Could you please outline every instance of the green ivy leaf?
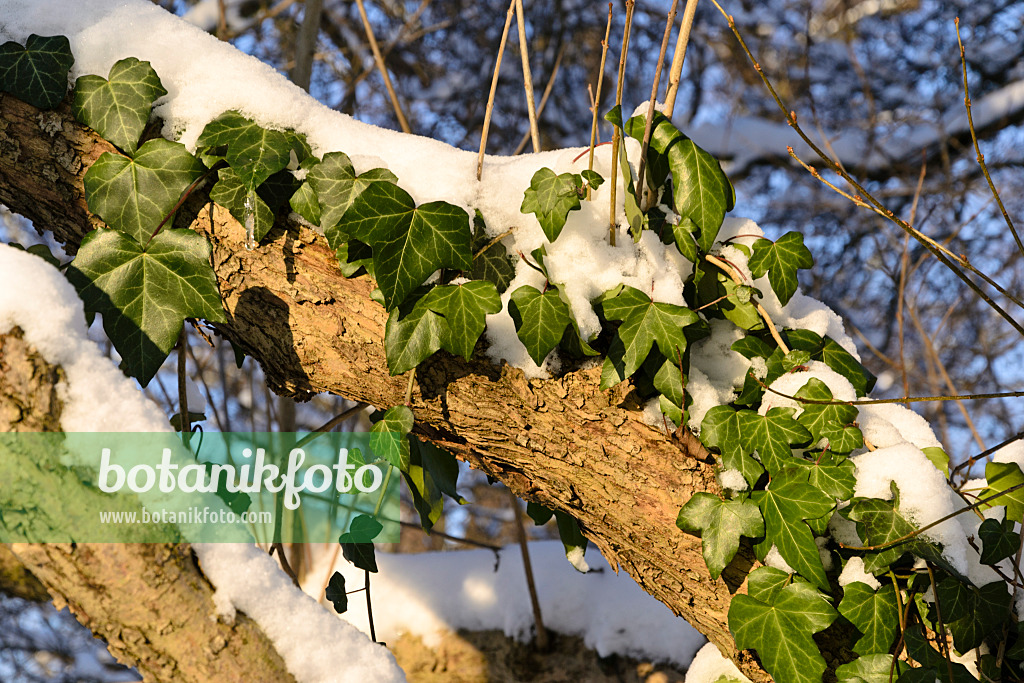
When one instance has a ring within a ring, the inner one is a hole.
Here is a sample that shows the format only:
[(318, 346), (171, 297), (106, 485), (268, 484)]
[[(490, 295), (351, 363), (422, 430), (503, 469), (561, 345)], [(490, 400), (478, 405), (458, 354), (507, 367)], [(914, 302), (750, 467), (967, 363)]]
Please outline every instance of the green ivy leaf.
[(471, 281), (463, 284), (438, 286), (433, 288), (422, 300), (423, 306), (444, 317), (444, 324), (441, 331), (441, 348), (469, 360), (477, 342), (485, 327), (486, 315), (498, 313), (502, 308), (500, 298), (494, 285), (485, 281)]
[(953, 683), (977, 683), (977, 679), (968, 671), (964, 665), (954, 662), (950, 663), (945, 656), (932, 647), (922, 633), (920, 628), (906, 628), (904, 635), (907, 652), (913, 659), (922, 664), (922, 668), (909, 669), (905, 674), (901, 676), (900, 681), (925, 681), (932, 683), (936, 680), (950, 681), (946, 673), (951, 666), (953, 674)]
[[(676, 212), (683, 218), (690, 218), (701, 230), (698, 243), (703, 251), (710, 251), (726, 213), (734, 207), (735, 191), (717, 159), (697, 145), (679, 130), (662, 114), (656, 112), (649, 146), (649, 180), (653, 181), (655, 188), (663, 184), (667, 172), (671, 171), (673, 182), (673, 198)], [(642, 140), (646, 120), (644, 116), (635, 116), (626, 123), (626, 131), (636, 139)]]
[(322, 226), (332, 248), (337, 248), (338, 244), (345, 240), (340, 225), (345, 214), (359, 195), (371, 184), (377, 182), (397, 183), (397, 176), (384, 168), (375, 168), (357, 176), (349, 157), (344, 152), (333, 152), (324, 155), (323, 160), (309, 171), (307, 179), (314, 191), (318, 201), (321, 220), (318, 224)]
[(655, 342), (664, 357), (670, 360), (678, 359), (687, 347), (687, 340), (682, 328), (701, 322), (699, 316), (694, 312), (682, 306), (654, 301), (647, 295), (639, 290), (627, 286), (622, 289), (617, 296), (603, 300), (602, 305), (605, 318), (622, 321), (608, 354), (608, 361), (622, 367), (621, 376), (628, 379), (647, 358)]
[(332, 576), (325, 591), (325, 598), (332, 603), (335, 610), (339, 615), (347, 612), (348, 602), (344, 576), (339, 572), (335, 571)]
[(42, 244), (37, 244), (26, 247), (18, 243), (11, 242), (6, 245), (11, 247), (38, 256), (50, 264), (57, 268), (61, 268), (63, 263), (54, 255), (46, 245)]
[(941, 447), (926, 447), (921, 450), (931, 463), (948, 478), (950, 473), (949, 468), (949, 464), (950, 460), (948, 455)]
[(718, 448), (721, 454), (724, 468), (739, 470), (752, 489), (764, 471), (763, 465), (749, 455), (743, 433), (743, 420), (734, 409), (726, 405), (712, 407), (704, 416), (701, 427), (700, 439), (708, 448)]
[(147, 243), (157, 227), (174, 208), (184, 191), (203, 171), (202, 165), (183, 145), (163, 139), (153, 139), (142, 145), (133, 159), (106, 152), (89, 168), (84, 177), (84, 186), (90, 211), (99, 216), (110, 226), (143, 244)]
[[(737, 648), (754, 648), (774, 680), (790, 683), (820, 683), (826, 665), (812, 636), (828, 627), (837, 616), (835, 611), (809, 584), (794, 582), (775, 592), (769, 600), (760, 600), (748, 595), (739, 594), (733, 598), (729, 611), (729, 626), (735, 637)], [(760, 568), (751, 575), (751, 580), (765, 569)]]
[(757, 240), (753, 246), (753, 253), (748, 263), (752, 275), (756, 278), (762, 277), (767, 272), (772, 287), (782, 304), (788, 303), (798, 287), (797, 269), (810, 269), (813, 265), (813, 259), (809, 250), (804, 246), (802, 234), (791, 230), (774, 242), (763, 238)]
[(808, 473), (808, 483), (834, 498), (841, 500), (848, 500), (853, 496), (856, 480), (854, 463), (847, 458), (831, 454), (824, 454), (814, 462), (797, 458), (793, 459), (790, 464), (804, 470)]
[(197, 142), (198, 147), (208, 149), (226, 146), (225, 158), (247, 189), (255, 189), (272, 175), (288, 166), (295, 136), (286, 132), (265, 129), (236, 111), (227, 111), (207, 124)]
[(564, 226), (569, 212), (580, 209), (580, 191), (582, 187), (582, 180), (578, 174), (566, 173), (557, 175), (550, 169), (545, 167), (538, 170), (532, 178), (530, 186), (525, 192), (520, 211), (525, 214), (534, 212), (548, 241), (552, 242), (556, 240)]
[(586, 573), (590, 570), (584, 558), (588, 543), (587, 538), (583, 535), (575, 518), (568, 514), (561, 511), (555, 511), (554, 514), (559, 534), (567, 559), (578, 572)]
[(149, 120), (151, 108), (154, 101), (167, 93), (149, 62), (130, 57), (116, 62), (109, 71), (109, 80), (97, 75), (88, 75), (77, 78), (72, 109), (77, 119), (130, 155), (135, 153), (140, 138)]
[(677, 526), (684, 531), (702, 536), (702, 552), (712, 579), (717, 579), (738, 551), (740, 535), (755, 539), (764, 535), (764, 523), (758, 507), (748, 501), (732, 500), (724, 501), (713, 495), (705, 492), (697, 492), (681, 509), (677, 518)]
[[(634, 184), (632, 171), (628, 162), (627, 151), (623, 133), (620, 138), (618, 158), (621, 176), (624, 180), (624, 209), (629, 227), (629, 231), (635, 242), (638, 241), (647, 220), (647, 215), (641, 211), (637, 197), (637, 193)], [(605, 119), (622, 132), (623, 123), (621, 105), (616, 105), (605, 115)]]
[(385, 330), (385, 348), (390, 375), (399, 375), (417, 366), (442, 347), (442, 336), (445, 326), (442, 317), (425, 306), (421, 299), (408, 314), (402, 315), (399, 309), (395, 308), (390, 311)]
[(430, 275), (440, 268), (468, 269), (472, 266), (471, 239), (468, 215), (464, 209), (439, 201), (416, 206), (411, 196), (393, 182), (377, 181), (367, 186), (355, 199), (345, 215), (345, 229), (348, 234), (372, 247), (376, 281), (383, 294), (386, 308), (391, 308), (399, 304)]
[(847, 585), (844, 590), (844, 596), (837, 610), (863, 634), (854, 644), (854, 651), (862, 656), (874, 653), (888, 653), (899, 632), (899, 616), (895, 592), (891, 584), (884, 586), (876, 591), (863, 582), (854, 582)]
[(552, 517), (554, 513), (552, 510), (538, 503), (532, 502), (527, 502), (527, 506), (526, 510), (527, 514), (537, 526), (542, 526), (548, 522)]
[(596, 189), (604, 183), (604, 178), (596, 172), (588, 169), (581, 172), (583, 178), (592, 189)]
[(687, 259), (692, 262), (696, 262), (699, 258), (697, 250), (698, 247), (697, 240), (700, 230), (690, 218), (684, 217), (676, 224), (668, 223), (666, 224), (671, 233), (671, 238), (680, 253)]
[(566, 328), (572, 322), (568, 305), (562, 300), (557, 289), (549, 289), (543, 293), (531, 286), (524, 285), (513, 292), (509, 302), (509, 312), (513, 320), (519, 338), (536, 364), (541, 365), (548, 354), (560, 341)]
[[(1005, 582), (1000, 580), (986, 584), (980, 588), (968, 587), (954, 577), (947, 576), (938, 584), (937, 593), (946, 623), (952, 635), (955, 648), (961, 652), (966, 652), (980, 646), (984, 640), (1001, 629), (1006, 619), (1010, 617), (1011, 598)], [(949, 616), (946, 615), (947, 601), (951, 593), (949, 589), (953, 583), (957, 586), (952, 591), (967, 599), (959, 601), (958, 609), (953, 610)]]
[(342, 534), (339, 539), (345, 559), (358, 568), (374, 573), (378, 571), (375, 559), (375, 551), (372, 541), (380, 532), (383, 528), (382, 524), (372, 516), (366, 515), (359, 515), (353, 519), (349, 527), (349, 531)]
[(41, 36), (32, 33), (28, 38), (24, 47), (16, 42), (10, 41), (0, 45), (0, 81), (3, 90), (41, 109), (53, 109), (64, 99), (68, 88), (68, 74), (74, 62), (68, 39), (64, 36)]
[(852, 383), (858, 396), (863, 396), (870, 392), (875, 385), (876, 379), (856, 358), (834, 340), (827, 336), (823, 337), (810, 330), (796, 329), (784, 331), (784, 335), (794, 349), (800, 349), (810, 352), (812, 360), (820, 360)]
[[(261, 241), (273, 226), (274, 222), (274, 215), (271, 209), (258, 193), (247, 189), (233, 169), (229, 167), (218, 170), (218, 180), (211, 190), (210, 195), (211, 200), (227, 208), (233, 217), (244, 226), (247, 219), (247, 213), (252, 216), (254, 223), (254, 237), (257, 242)], [(247, 212), (246, 206), (247, 199), (255, 208)]]
[(402, 472), (411, 492), (414, 506), (419, 514), (422, 528), (429, 533), (440, 517), (443, 511), (444, 502), (442, 494), (447, 495), (461, 504), (467, 502), (457, 492), (458, 463), (452, 454), (410, 434), (408, 438), (410, 447), (410, 466)]
[(203, 318), (212, 322), (224, 322), (225, 318), (215, 277), (210, 264), (210, 247), (205, 238), (188, 230), (162, 230), (144, 249), (135, 241), (113, 230), (97, 230), (86, 235), (66, 276), (76, 287), (88, 310), (102, 314), (104, 329), (123, 360), (124, 369), (144, 386), (151, 380), (177, 341), (185, 317)]
[(776, 407), (769, 410), (764, 416), (749, 410), (742, 410), (737, 413), (740, 419), (740, 428), (746, 451), (751, 452), (756, 450), (763, 464), (773, 477), (781, 473), (783, 469), (793, 461), (792, 446), (806, 445), (811, 439), (811, 433), (793, 417), (796, 409)]
[(375, 455), (384, 459), (401, 471), (406, 471), (410, 463), (411, 456), (409, 442), (406, 437), (411, 432), (414, 422), (414, 416), (411, 410), (406, 405), (390, 407), (378, 422), (371, 427), (370, 447)]
[[(856, 419), (858, 412), (856, 407), (840, 403), (802, 403), (803, 411), (797, 419), (811, 432), (816, 443), (823, 439), (827, 440), (827, 449), (840, 454), (848, 453), (864, 444), (860, 429), (851, 425)], [(795, 397), (817, 401), (833, 401), (833, 396), (827, 385), (817, 378), (811, 378), (795, 395)]]
[[(991, 502), (983, 506), (983, 509), (1002, 505), (1006, 506), (1006, 517), (1018, 520), (1024, 518), (1024, 473), (1016, 463), (989, 462), (986, 466), (986, 474), (987, 486), (981, 493), (979, 497), (983, 499), (998, 494), (1003, 494)], [(1014, 490), (1010, 490), (1016, 486), (1022, 486)]]
[(909, 668), (906, 663), (899, 660), (893, 666), (893, 656), (885, 653), (880, 653), (861, 656), (852, 662), (836, 667), (836, 673), (839, 683), (890, 683), (898, 677)]
[(321, 211), (318, 196), (310, 181), (306, 179), (299, 186), (289, 200), (290, 208), (312, 225), (317, 226), (321, 225)]
[(473, 219), (474, 231), (472, 246), (473, 264), (466, 276), (472, 280), (483, 280), (493, 283), (496, 287), (499, 294), (504, 293), (515, 276), (515, 268), (514, 263), (508, 255), (506, 247), (499, 241), (490, 245), (491, 240), (486, 231), (486, 227), (481, 213), (477, 210)]
[(993, 565), (1013, 555), (1016, 551), (1020, 544), (1020, 535), (1014, 531), (1015, 524), (1011, 517), (1006, 517), (1001, 521), (994, 519), (985, 519), (979, 527), (979, 536), (983, 544), (980, 561), (984, 564)]
[(763, 547), (776, 546), (785, 561), (801, 575), (823, 590), (828, 590), (829, 586), (820, 555), (810, 528), (805, 520), (820, 518), (831, 512), (835, 505), (834, 499), (804, 481), (790, 476), (776, 476), (767, 490), (754, 492), (750, 499), (760, 507), (764, 518), (766, 532)]

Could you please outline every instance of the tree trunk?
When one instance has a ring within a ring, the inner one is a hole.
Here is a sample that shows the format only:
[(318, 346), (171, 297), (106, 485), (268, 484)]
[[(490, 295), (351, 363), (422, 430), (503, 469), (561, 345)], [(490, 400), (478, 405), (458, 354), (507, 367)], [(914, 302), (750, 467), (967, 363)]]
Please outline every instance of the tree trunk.
[[(550, 380), (530, 380), (510, 365), (496, 366), (478, 356), (469, 362), (441, 353), (418, 368), (413, 403), (418, 432), (508, 485), (517, 495), (573, 515), (614, 568), (620, 565), (646, 590), (702, 632), (756, 681), (769, 679), (749, 653), (737, 653), (726, 619), (731, 596), (741, 585), (754, 560), (744, 550), (717, 582), (710, 579), (701, 554), (700, 539), (679, 531), (674, 522), (679, 509), (695, 491), (719, 492), (706, 449), (685, 431), (671, 436), (646, 424), (628, 382), (606, 392), (599, 389), (600, 369), (579, 370)], [(282, 217), (261, 246), (251, 251), (244, 249), (245, 230), (222, 207), (210, 203), (205, 188), (193, 194), (176, 219), (176, 227), (189, 227), (208, 237), (213, 247), (213, 263), (228, 319), (218, 330), (259, 361), (274, 391), (303, 399), (324, 390), (383, 408), (404, 402), (406, 378), (388, 376), (383, 340), (387, 312), (368, 297), (374, 285), (368, 277), (344, 279), (324, 237)], [(72, 118), (66, 107), (44, 113), (8, 95), (0, 95), (0, 201), (56, 236), (72, 254), (85, 232), (103, 224), (87, 210), (82, 182), (83, 171), (103, 152), (115, 149)]]

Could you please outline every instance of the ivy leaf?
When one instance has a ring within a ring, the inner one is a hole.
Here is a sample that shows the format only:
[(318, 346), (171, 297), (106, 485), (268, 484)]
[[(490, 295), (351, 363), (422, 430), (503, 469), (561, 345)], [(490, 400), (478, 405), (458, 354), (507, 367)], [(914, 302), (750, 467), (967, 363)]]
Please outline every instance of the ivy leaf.
[[(826, 665), (812, 636), (828, 627), (837, 616), (835, 611), (808, 583), (794, 582), (778, 590), (767, 600), (762, 601), (749, 595), (738, 594), (733, 598), (729, 611), (729, 626), (735, 637), (737, 647), (744, 649), (751, 648), (756, 650), (765, 667), (775, 680), (791, 683), (820, 683)], [(765, 569), (760, 568), (751, 575), (751, 580)]]
[(786, 562), (801, 575), (823, 590), (829, 590), (828, 582), (819, 552), (810, 528), (805, 520), (820, 518), (829, 513), (835, 505), (834, 500), (816, 488), (796, 478), (780, 476), (772, 479), (770, 488), (752, 493), (751, 500), (760, 507), (765, 523), (765, 546), (775, 545)]
[[(271, 209), (258, 193), (247, 189), (233, 169), (228, 167), (218, 169), (218, 180), (211, 190), (210, 195), (211, 200), (225, 207), (238, 222), (245, 226), (248, 215), (254, 220), (254, 239), (258, 242), (262, 240), (274, 225), (274, 215)], [(246, 209), (247, 200), (253, 205), (254, 209)]]
[(469, 279), (489, 281), (495, 285), (499, 294), (504, 293), (515, 276), (515, 266), (507, 251), (506, 247), (500, 241), (490, 244), (491, 239), (487, 234), (483, 218), (478, 209), (474, 217), (474, 232), (472, 245), (473, 259), (473, 266), (466, 275)]
[(321, 220), (318, 224), (322, 226), (332, 249), (345, 239), (340, 233), (340, 224), (344, 215), (352, 205), (355, 199), (373, 182), (384, 182), (397, 183), (397, 176), (384, 168), (375, 168), (357, 176), (349, 157), (344, 152), (332, 152), (324, 155), (323, 160), (309, 171), (307, 179), (314, 191), (318, 201)]
[[(856, 407), (840, 403), (802, 403), (803, 411), (797, 419), (812, 433), (815, 443), (825, 438), (827, 442), (826, 449), (842, 454), (863, 446), (863, 438), (860, 429), (852, 425), (859, 413)], [(819, 379), (811, 378), (794, 396), (798, 399), (802, 398), (817, 401), (833, 401), (833, 396), (827, 385)]]
[(1015, 524), (1009, 516), (1000, 521), (995, 519), (986, 519), (981, 523), (978, 534), (983, 544), (980, 561), (984, 564), (993, 565), (1013, 555), (1020, 544), (1020, 535), (1014, 531)]
[(950, 460), (948, 455), (941, 447), (925, 447), (922, 451), (935, 468), (941, 472), (948, 478), (950, 473), (949, 468), (949, 464)]
[(532, 502), (527, 502), (527, 506), (526, 510), (527, 514), (533, 521), (535, 525), (542, 526), (548, 522), (552, 517), (554, 513), (552, 510), (538, 503)]
[(133, 159), (107, 152), (101, 155), (84, 175), (84, 186), (90, 211), (102, 218), (107, 224), (142, 244), (147, 243), (157, 227), (174, 208), (184, 191), (203, 171), (202, 164), (181, 145), (161, 138), (148, 141), (140, 147)]
[(207, 124), (196, 143), (201, 148), (215, 148), (226, 146), (225, 158), (247, 189), (254, 190), (273, 174), (286, 168), (290, 160), (294, 136), (282, 131), (265, 129), (236, 111), (227, 111)]
[(692, 219), (685, 217), (676, 224), (668, 223), (667, 225), (671, 233), (672, 240), (675, 244), (679, 252), (687, 259), (692, 262), (696, 262), (699, 257), (697, 251), (697, 238), (700, 231)]
[(541, 365), (548, 354), (560, 341), (566, 328), (572, 322), (568, 305), (562, 300), (557, 289), (549, 289), (543, 293), (531, 286), (524, 285), (513, 292), (509, 302), (509, 312), (513, 320), (519, 338), (536, 364)]
[(748, 410), (739, 411), (741, 433), (747, 452), (757, 451), (761, 461), (773, 477), (777, 475), (789, 464), (793, 461), (792, 446), (803, 445), (811, 440), (811, 433), (793, 417), (796, 409), (776, 407), (771, 409), (763, 416)]
[(425, 306), (420, 299), (408, 314), (403, 316), (399, 308), (391, 309), (385, 330), (385, 348), (390, 375), (399, 375), (417, 366), (424, 360), (441, 348), (444, 322), (439, 315)]
[(402, 405), (389, 408), (380, 420), (372, 426), (369, 444), (375, 455), (386, 460), (395, 467), (404, 472), (409, 466), (411, 457), (409, 442), (406, 437), (411, 432), (414, 422), (414, 416), (411, 410), (406, 406)]
[(763, 465), (749, 455), (743, 436), (743, 419), (729, 405), (713, 406), (705, 415), (702, 422), (700, 436), (702, 442), (709, 448), (718, 448), (721, 454), (724, 467), (740, 471), (752, 489), (764, 471)]
[(570, 515), (561, 511), (554, 511), (555, 518), (560, 540), (562, 542), (566, 557), (576, 570), (582, 573), (587, 573), (590, 569), (584, 558), (585, 553), (588, 546), (588, 540), (582, 533), (576, 519)]
[(149, 120), (151, 108), (154, 101), (167, 93), (149, 62), (130, 57), (116, 62), (110, 69), (109, 80), (97, 75), (88, 75), (78, 78), (75, 85), (72, 109), (77, 119), (130, 155), (135, 153), (140, 138)]
[[(951, 582), (966, 588), (967, 600), (962, 610), (947, 618), (947, 624), (953, 637), (954, 645), (958, 651), (965, 652), (980, 646), (985, 639), (1002, 628), (1004, 622), (1010, 615), (1011, 598), (1004, 581), (991, 582), (979, 588), (967, 587), (955, 578), (946, 576), (939, 585), (940, 589)], [(946, 603), (939, 591), (939, 597), (945, 618)]]
[[(637, 197), (637, 193), (634, 183), (632, 170), (629, 165), (624, 137), (620, 136), (618, 159), (624, 186), (624, 209), (629, 227), (629, 231), (635, 242), (638, 241), (648, 216), (641, 211)], [(621, 131), (623, 124), (621, 105), (616, 105), (605, 115), (605, 119), (611, 123)]]
[(552, 243), (556, 240), (564, 226), (569, 212), (580, 209), (580, 191), (582, 187), (582, 180), (578, 174), (566, 173), (557, 175), (550, 169), (545, 167), (538, 170), (532, 178), (530, 186), (525, 192), (520, 211), (525, 214), (530, 212), (535, 214), (548, 241)]
[(373, 259), (376, 279), (389, 309), (399, 304), (434, 272), (443, 267), (465, 270), (472, 266), (471, 241), (468, 215), (465, 210), (442, 201), (432, 202), (417, 207), (409, 194), (392, 182), (376, 181), (368, 185), (355, 199), (345, 215), (345, 230), (353, 237), (369, 245), (374, 251)]
[[(917, 529), (916, 525), (910, 523), (898, 512), (899, 502), (898, 489), (893, 482), (894, 499), (890, 501), (872, 498), (853, 498), (849, 506), (841, 511), (843, 516), (857, 523), (858, 536), (869, 546), (885, 546), (909, 535)], [(882, 550), (866, 552), (864, 556), (865, 570), (873, 574), (881, 573), (908, 551), (946, 569), (951, 570), (948, 563), (933, 545), (915, 536), (906, 541)]]
[(458, 503), (462, 505), (468, 502), (457, 490), (459, 470), (459, 464), (454, 454), (427, 441), (422, 440), (414, 435), (410, 434), (409, 438), (412, 455), (414, 459), (418, 458), (420, 462), (432, 478), (439, 491)]
[(85, 236), (67, 275), (78, 291), (87, 310), (103, 314), (104, 329), (122, 358), (125, 371), (146, 386), (177, 341), (184, 319), (188, 317), (201, 318), (214, 322), (224, 322), (225, 318), (215, 277), (210, 264), (210, 247), (206, 239), (189, 230), (162, 230), (144, 249), (135, 241), (114, 230), (96, 230)]
[(459, 467), (454, 455), (410, 434), (408, 438), (410, 447), (410, 466), (402, 473), (409, 486), (415, 508), (419, 514), (422, 528), (429, 533), (442, 514), (444, 502), (442, 494), (447, 495), (461, 504), (467, 502), (456, 490)]
[[(1006, 516), (1011, 519), (1024, 519), (1024, 473), (1016, 463), (1010, 462), (989, 462), (986, 466), (986, 472), (987, 488), (979, 494), (981, 499), (999, 494), (1003, 494), (983, 507), (983, 509), (1001, 505), (1006, 505)], [(1022, 487), (1011, 491), (1016, 486)]]
[(909, 668), (904, 661), (897, 660), (894, 668), (893, 663), (893, 656), (886, 653), (879, 653), (861, 656), (852, 662), (836, 667), (836, 673), (839, 683), (890, 683), (898, 677)]
[[(663, 184), (666, 170), (672, 173), (674, 209), (682, 218), (690, 218), (701, 230), (697, 243), (706, 252), (711, 249), (727, 211), (733, 209), (736, 192), (717, 159), (701, 148), (676, 128), (663, 114), (656, 112), (649, 147), (649, 166), (656, 187)], [(626, 123), (626, 130), (634, 137), (642, 140), (645, 123), (645, 116), (635, 116)]]
[(688, 343), (682, 328), (699, 322), (701, 318), (696, 313), (682, 306), (654, 301), (646, 294), (632, 287), (626, 286), (615, 297), (603, 300), (602, 305), (605, 318), (622, 321), (616, 336), (619, 343), (613, 343), (608, 355), (608, 360), (622, 367), (621, 375), (627, 379), (637, 370), (647, 357), (655, 342), (663, 356), (670, 360), (677, 359), (686, 349)]
[(826, 454), (814, 461), (805, 460), (795, 457), (790, 464), (807, 471), (809, 484), (836, 499), (847, 500), (853, 496), (856, 479), (854, 463), (847, 458), (831, 454)]
[(933, 648), (921, 632), (920, 628), (908, 628), (903, 632), (908, 655), (924, 666), (910, 669), (901, 677), (900, 681), (908, 680), (932, 682), (939, 679), (947, 681), (946, 673), (951, 666), (953, 677), (953, 683), (977, 683), (977, 678), (970, 673), (963, 664), (948, 661), (945, 656)]
[(307, 177), (299, 186), (289, 200), (289, 204), (290, 208), (311, 224), (315, 226), (321, 225), (321, 211), (318, 196), (315, 190)]
[(345, 584), (345, 577), (339, 572), (335, 571), (332, 576), (325, 591), (325, 598), (332, 603), (335, 610), (338, 614), (342, 614), (347, 611), (348, 601)]
[(753, 253), (748, 262), (751, 273), (755, 278), (762, 277), (767, 271), (770, 284), (781, 302), (784, 306), (791, 299), (798, 286), (797, 269), (810, 269), (813, 265), (813, 259), (809, 250), (804, 246), (802, 234), (791, 230), (774, 242), (763, 238), (757, 240), (753, 246)]
[(433, 288), (422, 300), (423, 306), (444, 317), (444, 324), (441, 331), (441, 348), (469, 360), (477, 342), (485, 327), (486, 315), (499, 312), (502, 308), (500, 298), (494, 285), (485, 281), (471, 281), (463, 284), (438, 286)]
[(855, 389), (858, 396), (863, 396), (870, 392), (875, 385), (876, 377), (869, 371), (851, 354), (834, 340), (827, 336), (823, 337), (812, 331), (801, 329), (786, 330), (784, 334), (793, 349), (801, 349), (809, 352), (812, 359), (821, 361), (851, 382)]
[(604, 182), (604, 178), (596, 172), (591, 170), (584, 170), (580, 173), (583, 178), (592, 189), (598, 189)]
[(846, 585), (843, 598), (837, 610), (863, 634), (854, 645), (854, 651), (861, 656), (873, 653), (888, 653), (899, 632), (898, 608), (895, 592), (891, 584), (884, 586), (876, 591), (863, 582), (853, 582)]
[(68, 39), (64, 36), (41, 36), (32, 33), (28, 38), (24, 47), (13, 40), (0, 45), (0, 82), (3, 90), (8, 92), (40, 109), (53, 109), (64, 99), (68, 88), (68, 74), (74, 62)]
[(705, 492), (697, 492), (681, 509), (677, 518), (677, 526), (684, 531), (702, 536), (702, 552), (712, 579), (717, 579), (738, 551), (740, 535), (755, 539), (764, 535), (764, 523), (758, 507), (748, 501), (732, 500), (724, 501), (713, 495)]
[(372, 539), (376, 537), (383, 528), (382, 524), (372, 516), (366, 515), (359, 515), (353, 519), (349, 527), (349, 531), (342, 534), (339, 539), (345, 559), (358, 568), (374, 573), (378, 571)]

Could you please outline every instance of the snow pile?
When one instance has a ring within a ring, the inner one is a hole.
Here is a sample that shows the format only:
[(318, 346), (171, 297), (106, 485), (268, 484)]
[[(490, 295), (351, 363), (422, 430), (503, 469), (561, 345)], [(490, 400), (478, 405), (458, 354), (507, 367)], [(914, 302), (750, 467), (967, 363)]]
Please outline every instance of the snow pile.
[[(390, 642), (405, 632), (421, 636), (427, 645), (436, 645), (442, 633), (462, 628), (472, 630), (497, 629), (520, 640), (530, 638), (534, 623), (519, 547), (511, 546), (500, 551), (500, 560), (488, 549), (415, 554), (376, 554), (379, 573), (371, 575), (374, 626), (379, 639)], [(559, 541), (531, 542), (530, 553), (545, 627), (569, 635), (577, 635), (601, 657), (616, 653), (686, 666), (705, 639), (696, 630), (643, 590), (624, 572), (616, 574), (606, 568), (581, 575), (566, 561), (564, 549)], [(326, 555), (308, 574), (305, 589), (314, 595), (322, 590), (324, 578), (339, 570), (345, 577), (348, 591), (363, 587), (363, 572), (340, 557), (331, 568)], [(343, 618), (369, 633), (365, 601), (352, 599)]]

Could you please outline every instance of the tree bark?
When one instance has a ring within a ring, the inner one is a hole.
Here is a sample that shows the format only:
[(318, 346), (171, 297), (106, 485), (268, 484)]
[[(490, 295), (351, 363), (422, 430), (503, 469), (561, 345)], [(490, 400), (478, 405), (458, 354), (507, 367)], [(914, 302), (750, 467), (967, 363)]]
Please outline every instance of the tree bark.
[[(688, 433), (667, 434), (646, 424), (628, 382), (608, 391), (599, 390), (600, 368), (582, 369), (548, 380), (528, 380), (518, 369), (488, 362), (479, 354), (469, 362), (440, 353), (417, 369), (413, 406), (419, 432), (509, 486), (519, 496), (571, 514), (613, 567), (623, 566), (644, 589), (693, 624), (756, 681), (770, 680), (749, 652), (737, 652), (726, 622), (729, 603), (752, 566), (753, 558), (744, 550), (718, 581), (711, 581), (701, 555), (700, 539), (683, 533), (674, 525), (679, 508), (697, 491), (719, 492), (707, 450)], [(283, 216), (258, 249), (244, 250), (245, 230), (222, 208), (210, 202), (205, 188), (193, 194), (176, 218), (175, 227), (190, 227), (209, 238), (213, 248), (213, 262), (228, 321), (216, 329), (259, 361), (274, 391), (302, 399), (326, 391), (384, 408), (403, 403), (407, 378), (388, 376), (383, 340), (387, 312), (368, 297), (374, 285), (368, 277), (344, 279), (323, 236)], [(85, 232), (103, 225), (87, 208), (81, 179), (91, 162), (114, 147), (74, 121), (67, 108), (44, 113), (8, 95), (0, 95), (0, 201), (56, 236), (72, 254)]]
[[(107, 642), (110, 652), (122, 663), (136, 668), (146, 681), (166, 683), (207, 683), (211, 681), (286, 683), (294, 680), (270, 640), (254, 622), (240, 613), (231, 625), (219, 620), (213, 602), (213, 590), (195, 562), (189, 546), (164, 544), (15, 544), (0, 547), (0, 587), (23, 586), (25, 596), (40, 599), (39, 590), (59, 608), (68, 606), (81, 623)], [(45, 361), (24, 339), (19, 328), (0, 334), (0, 431), (51, 431), (59, 429), (61, 408), (56, 386), (62, 378), (61, 370)]]

